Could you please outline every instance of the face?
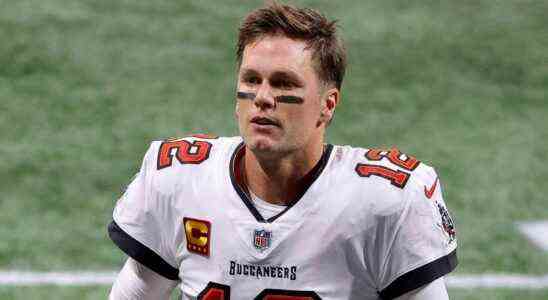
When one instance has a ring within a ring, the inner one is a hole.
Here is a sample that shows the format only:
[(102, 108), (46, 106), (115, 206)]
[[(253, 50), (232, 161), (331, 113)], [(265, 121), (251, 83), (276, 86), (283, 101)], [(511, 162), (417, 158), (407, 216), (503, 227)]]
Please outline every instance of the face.
[(312, 54), (306, 47), (305, 42), (290, 39), (283, 36), (266, 36), (246, 46), (243, 55), (238, 77), (236, 115), (238, 121), (240, 133), (243, 137), (247, 147), (255, 153), (285, 154), (311, 147), (317, 147), (322, 145), (325, 128), (331, 117), (338, 99), (338, 90), (326, 88), (319, 79), (313, 67)]

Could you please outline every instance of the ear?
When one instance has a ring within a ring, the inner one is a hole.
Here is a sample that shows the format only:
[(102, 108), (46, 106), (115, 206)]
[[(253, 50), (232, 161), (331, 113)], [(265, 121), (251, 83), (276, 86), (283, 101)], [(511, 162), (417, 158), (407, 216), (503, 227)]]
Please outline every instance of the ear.
[(322, 106), (320, 114), (320, 122), (327, 124), (329, 124), (334, 115), (335, 109), (338, 104), (340, 97), (340, 92), (337, 88), (333, 88), (326, 91), (324, 98), (322, 102)]

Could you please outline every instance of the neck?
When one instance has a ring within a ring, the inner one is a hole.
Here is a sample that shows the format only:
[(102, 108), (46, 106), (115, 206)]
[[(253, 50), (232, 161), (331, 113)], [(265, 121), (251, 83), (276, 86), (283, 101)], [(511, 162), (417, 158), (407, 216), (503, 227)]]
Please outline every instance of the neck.
[(297, 198), (310, 179), (307, 175), (317, 165), (321, 158), (324, 149), (323, 142), (314, 147), (278, 157), (273, 157), (270, 155), (261, 155), (261, 153), (255, 153), (247, 148), (242, 163), (244, 180), (248, 188), (260, 198), (272, 204), (287, 205)]

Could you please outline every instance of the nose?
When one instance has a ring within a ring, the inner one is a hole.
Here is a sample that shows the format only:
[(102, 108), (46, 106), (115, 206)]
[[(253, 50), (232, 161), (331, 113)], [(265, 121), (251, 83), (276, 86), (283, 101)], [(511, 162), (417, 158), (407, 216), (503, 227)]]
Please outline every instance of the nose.
[(272, 90), (270, 86), (267, 82), (263, 82), (259, 88), (257, 92), (256, 97), (254, 101), (254, 103), (258, 108), (262, 110), (275, 108), (276, 104), (275, 98), (274, 97), (272, 93)]

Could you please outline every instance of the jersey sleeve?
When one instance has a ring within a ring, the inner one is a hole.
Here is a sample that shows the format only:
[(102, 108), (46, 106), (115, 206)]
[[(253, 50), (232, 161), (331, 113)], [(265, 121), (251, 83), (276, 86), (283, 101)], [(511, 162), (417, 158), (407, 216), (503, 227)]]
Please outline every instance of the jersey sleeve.
[(178, 280), (178, 268), (176, 268), (175, 249), (175, 234), (172, 223), (174, 218), (169, 214), (173, 211), (170, 206), (171, 200), (169, 195), (164, 194), (155, 187), (155, 173), (157, 150), (153, 142), (146, 154), (139, 172), (127, 188), (124, 194), (118, 200), (113, 213), (113, 220), (108, 227), (109, 236), (116, 245), (129, 256), (159, 274), (171, 280)]
[(379, 293), (382, 299), (392, 299), (425, 285), (445, 275), (455, 269), (457, 262), (456, 249), (457, 245), (454, 224), (445, 205), (442, 195), (441, 185), (435, 171), (430, 167), (422, 166), (423, 170), (412, 174), (417, 177), (408, 184), (403, 194), (402, 204), (394, 215), (386, 216), (383, 226), (378, 226), (381, 231), (377, 232), (388, 237), (383, 240), (380, 252), (382, 256), (378, 275)]

